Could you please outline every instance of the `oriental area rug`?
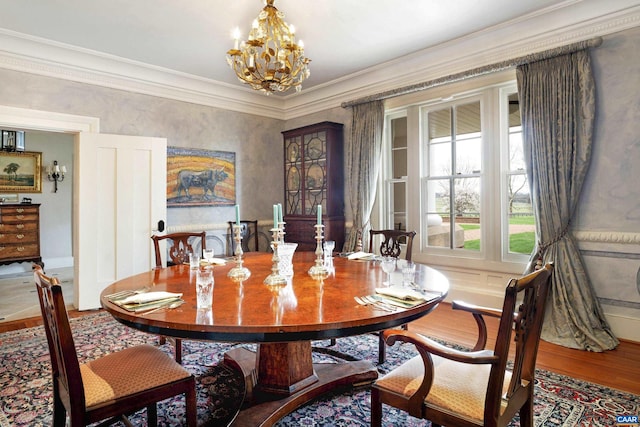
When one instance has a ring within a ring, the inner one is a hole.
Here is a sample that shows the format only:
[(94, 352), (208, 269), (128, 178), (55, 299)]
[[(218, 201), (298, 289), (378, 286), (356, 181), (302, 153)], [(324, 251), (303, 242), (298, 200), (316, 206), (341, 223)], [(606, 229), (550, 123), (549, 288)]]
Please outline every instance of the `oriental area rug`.
[[(49, 354), (43, 327), (37, 327), (0, 334), (0, 427), (34, 427), (51, 425), (52, 413), (52, 395)], [(538, 369), (535, 390), (535, 425), (540, 426), (616, 426), (616, 415), (640, 414), (640, 396), (627, 393)], [(221, 364), (224, 353), (240, 344), (195, 341), (183, 340), (183, 365), (197, 377), (198, 409), (198, 426), (218, 426), (227, 424), (242, 400), (242, 380), (239, 374)], [(367, 387), (329, 394), (296, 410), (279, 421), (277, 426), (368, 426), (370, 417), (370, 393)], [(119, 324), (109, 314), (100, 312), (71, 320), (75, 343), (82, 362), (133, 345), (158, 342), (156, 336), (140, 332)], [(314, 361), (320, 363), (335, 363), (346, 360), (367, 359), (374, 363), (377, 359), (377, 336), (363, 335), (338, 339), (335, 346), (329, 346), (329, 341), (314, 343)], [(158, 426), (180, 426), (184, 419), (184, 400), (182, 396), (160, 402), (158, 406)], [(418, 353), (411, 345), (404, 344), (389, 348), (386, 363), (378, 367), (383, 374)], [(430, 422), (410, 417), (400, 411), (384, 406), (383, 426), (430, 426)], [(139, 411), (131, 419), (134, 425), (146, 425), (145, 411)], [(167, 344), (160, 347), (170, 355), (172, 348)], [(511, 426), (520, 426), (517, 418), (512, 421)]]

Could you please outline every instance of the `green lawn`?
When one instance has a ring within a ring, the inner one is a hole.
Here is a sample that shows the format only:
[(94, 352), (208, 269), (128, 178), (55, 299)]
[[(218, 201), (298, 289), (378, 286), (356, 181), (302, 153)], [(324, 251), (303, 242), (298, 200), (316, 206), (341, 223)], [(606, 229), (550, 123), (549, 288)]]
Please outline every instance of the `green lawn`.
[[(524, 232), (524, 233), (511, 234), (509, 244), (510, 252), (525, 254), (530, 254), (533, 250), (535, 238), (535, 232)], [(472, 240), (465, 241), (464, 249), (473, 250), (480, 250), (480, 239)]]
[[(533, 250), (535, 239), (535, 232), (524, 232), (510, 235), (509, 247), (511, 252), (525, 254), (530, 254)], [(510, 218), (509, 223), (513, 225), (534, 225), (535, 221), (533, 216), (519, 216)], [(465, 241), (464, 249), (480, 251), (480, 239)], [(464, 224), (457, 224), (465, 230), (480, 229), (480, 224)]]

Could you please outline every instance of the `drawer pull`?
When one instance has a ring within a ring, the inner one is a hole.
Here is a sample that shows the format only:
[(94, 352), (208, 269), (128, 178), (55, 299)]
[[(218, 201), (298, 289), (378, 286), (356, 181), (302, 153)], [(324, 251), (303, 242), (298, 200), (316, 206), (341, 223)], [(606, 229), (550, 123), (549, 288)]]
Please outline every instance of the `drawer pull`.
[(21, 247), (23, 246), (17, 248), (18, 253), (19, 252), (21, 252), (25, 251), (25, 247)]
[(25, 215), (17, 215), (16, 217), (19, 219), (24, 219), (25, 217)]
[(26, 236), (23, 234), (18, 234), (16, 237), (19, 239), (22, 239)]
[(22, 229), (26, 226), (23, 224), (17, 224), (16, 227), (18, 229)]
[(16, 212), (21, 213), (25, 212), (24, 211), (24, 209), (22, 208), (18, 208), (17, 207)]

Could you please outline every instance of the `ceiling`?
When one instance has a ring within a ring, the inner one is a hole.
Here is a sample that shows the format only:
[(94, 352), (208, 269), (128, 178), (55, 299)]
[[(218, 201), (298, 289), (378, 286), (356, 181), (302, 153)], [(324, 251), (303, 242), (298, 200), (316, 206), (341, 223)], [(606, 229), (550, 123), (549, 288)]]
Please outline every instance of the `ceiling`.
[[(0, 28), (119, 57), (226, 83), (241, 85), (225, 62), (226, 50), (232, 47), (231, 30), (238, 26), (245, 39), (252, 22), (263, 6), (262, 0), (52, 0), (1, 0), (0, 5)], [(304, 41), (307, 55), (311, 60), (311, 76), (302, 88), (307, 88), (326, 83), (419, 50), (434, 46), (568, 2), (556, 0), (275, 0), (275, 6), (285, 14), (285, 21), (296, 26), (298, 38)]]

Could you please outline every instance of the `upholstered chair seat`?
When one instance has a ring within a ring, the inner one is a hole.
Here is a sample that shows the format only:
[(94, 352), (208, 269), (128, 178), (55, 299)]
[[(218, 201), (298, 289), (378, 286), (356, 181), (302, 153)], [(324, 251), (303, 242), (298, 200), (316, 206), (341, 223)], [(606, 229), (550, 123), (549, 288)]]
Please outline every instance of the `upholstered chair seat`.
[[(486, 392), (490, 374), (490, 365), (475, 365), (449, 360), (432, 354), (434, 369), (433, 383), (431, 389), (424, 402), (424, 406), (444, 412), (455, 413), (479, 425), (483, 423)], [(424, 365), (420, 356), (416, 356), (376, 382), (380, 387), (408, 398), (416, 392), (421, 383), (424, 373)], [(511, 372), (506, 370), (503, 382), (503, 393), (506, 393), (511, 377)], [(501, 405), (503, 410), (505, 405)]]
[(168, 356), (151, 345), (146, 344), (128, 348), (116, 353), (112, 353), (98, 359), (80, 365), (80, 369), (85, 391), (85, 401), (87, 408), (112, 403), (118, 399), (189, 377), (189, 373)]

